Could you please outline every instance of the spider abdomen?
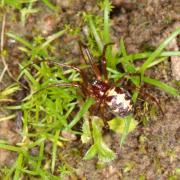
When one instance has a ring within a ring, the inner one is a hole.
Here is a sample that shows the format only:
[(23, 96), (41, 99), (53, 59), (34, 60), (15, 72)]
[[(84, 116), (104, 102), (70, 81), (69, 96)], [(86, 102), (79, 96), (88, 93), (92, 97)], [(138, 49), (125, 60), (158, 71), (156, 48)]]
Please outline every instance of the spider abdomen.
[(123, 88), (115, 87), (110, 89), (106, 92), (106, 103), (113, 114), (116, 115), (123, 117), (128, 115), (128, 114), (132, 113), (133, 109), (133, 107), (131, 97), (128, 91), (124, 90)]

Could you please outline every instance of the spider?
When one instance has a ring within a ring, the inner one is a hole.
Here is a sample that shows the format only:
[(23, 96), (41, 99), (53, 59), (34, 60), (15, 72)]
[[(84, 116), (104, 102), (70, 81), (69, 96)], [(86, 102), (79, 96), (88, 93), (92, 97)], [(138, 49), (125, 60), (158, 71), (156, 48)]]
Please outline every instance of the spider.
[[(90, 112), (97, 114), (99, 111), (106, 127), (108, 126), (106, 120), (105, 122), (104, 110), (107, 109), (114, 115), (117, 116), (124, 117), (134, 112), (134, 106), (132, 100), (132, 98), (129, 92), (126, 88), (120, 87), (118, 86), (120, 81), (113, 83), (109, 80), (107, 70), (106, 59), (105, 55), (107, 47), (115, 43), (109, 43), (104, 46), (101, 58), (100, 59), (100, 63), (99, 67), (95, 61), (94, 61), (92, 56), (87, 46), (81, 42), (79, 42), (79, 45), (82, 56), (86, 64), (89, 64), (94, 75), (94, 76), (93, 80), (89, 81), (89, 77), (88, 77), (86, 72), (78, 67), (77, 66), (69, 65), (49, 60), (46, 61), (50, 65), (56, 65), (62, 67), (66, 67), (71, 68), (78, 72), (82, 78), (82, 82), (78, 83), (59, 83), (48, 86), (47, 88), (51, 86), (62, 87), (75, 87), (80, 88), (85, 97), (90, 97), (94, 98), (95, 102), (95, 104), (90, 108)], [(159, 105), (159, 102), (152, 96), (144, 92), (142, 92), (143, 95), (148, 97), (154, 101)], [(133, 74), (136, 75), (138, 74)]]
[[(91, 108), (97, 112), (100, 110), (102, 117), (105, 108), (108, 108), (111, 113), (117, 116), (123, 117), (128, 115), (133, 112), (133, 105), (130, 93), (125, 89), (121, 87), (117, 87), (117, 85), (111, 83), (108, 77), (106, 61), (105, 54), (107, 47), (108, 46), (112, 44), (112, 43), (107, 44), (104, 46), (102, 55), (100, 63), (100, 69), (93, 59), (92, 55), (91, 54), (86, 45), (81, 42), (79, 42), (81, 53), (86, 64), (90, 64), (91, 68), (93, 72), (94, 76), (93, 80), (89, 81), (89, 77), (88, 77), (86, 72), (83, 70), (75, 66), (71, 65), (64, 64), (53, 61), (48, 61), (49, 64), (52, 64), (57, 65), (63, 67), (68, 67), (73, 69), (80, 73), (81, 79), (82, 77), (82, 82), (80, 83), (76, 83), (56, 84), (51, 86), (67, 86), (78, 87), (82, 90), (83, 94), (87, 97), (93, 97), (96, 101), (95, 105)], [(87, 56), (88, 60), (86, 58)]]

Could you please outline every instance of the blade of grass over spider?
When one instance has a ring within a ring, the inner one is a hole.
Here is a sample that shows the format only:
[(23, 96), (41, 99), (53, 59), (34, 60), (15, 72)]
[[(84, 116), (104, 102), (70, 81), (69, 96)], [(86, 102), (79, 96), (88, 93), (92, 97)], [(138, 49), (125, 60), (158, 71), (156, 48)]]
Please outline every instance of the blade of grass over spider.
[(97, 31), (91, 16), (88, 16), (88, 20), (90, 29), (96, 41), (99, 51), (102, 53), (103, 49), (103, 44), (99, 35)]
[(85, 102), (83, 106), (80, 110), (76, 115), (74, 118), (67, 127), (66, 129), (71, 129), (77, 122), (78, 124), (78, 122), (82, 117), (84, 114), (84, 112), (85, 114), (94, 102), (95, 101), (91, 98), (88, 98)]
[(28, 148), (32, 148), (37, 146), (45, 141), (45, 137), (42, 137), (37, 140), (38, 141), (33, 141), (33, 143), (29, 143), (28, 146)]
[(162, 82), (158, 80), (147, 77), (144, 76), (143, 79), (144, 82), (155, 86), (170, 94), (174, 96), (179, 96), (179, 94), (178, 90)]
[(158, 57), (162, 51), (179, 33), (180, 35), (180, 28), (179, 28), (175, 31), (162, 43), (160, 45), (149, 57), (144, 63), (141, 67), (140, 70), (142, 78), (144, 75), (145, 70), (147, 69), (150, 63), (152, 63), (152, 61), (154, 61), (156, 57)]
[(35, 171), (31, 171), (23, 168), (22, 167), (21, 172), (31, 175), (37, 176), (41, 173), (37, 172), (41, 170)]

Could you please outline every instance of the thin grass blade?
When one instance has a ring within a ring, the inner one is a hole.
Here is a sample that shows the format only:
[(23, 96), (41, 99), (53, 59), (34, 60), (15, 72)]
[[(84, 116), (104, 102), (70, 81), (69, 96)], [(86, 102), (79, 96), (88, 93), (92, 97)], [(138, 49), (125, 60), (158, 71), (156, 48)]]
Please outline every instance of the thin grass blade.
[(146, 83), (150, 84), (157, 87), (170, 94), (174, 96), (179, 96), (179, 94), (178, 90), (174, 88), (171, 86), (167, 85), (167, 84), (162, 82), (158, 80), (147, 77), (143, 77), (143, 81)]
[(175, 31), (162, 43), (160, 45), (150, 56), (144, 63), (141, 67), (140, 70), (142, 76), (143, 76), (145, 71), (148, 67), (150, 63), (156, 59), (154, 58), (157, 58), (166, 46), (179, 34), (180, 34), (180, 28), (179, 28)]

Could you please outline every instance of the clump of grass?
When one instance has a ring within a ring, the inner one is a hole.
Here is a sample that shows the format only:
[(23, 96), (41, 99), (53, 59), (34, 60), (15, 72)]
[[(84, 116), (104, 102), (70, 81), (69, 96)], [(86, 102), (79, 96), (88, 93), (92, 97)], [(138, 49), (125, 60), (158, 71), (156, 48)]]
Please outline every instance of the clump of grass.
[[(74, 87), (53, 87), (58, 83), (69, 83), (82, 81), (79, 75), (75, 70), (62, 68), (56, 66), (50, 67), (43, 59), (60, 61), (60, 60), (50, 56), (48, 52), (51, 47), (51, 42), (64, 34), (68, 31), (65, 29), (54, 34), (45, 39), (39, 37), (30, 42), (12, 33), (6, 34), (17, 41), (22, 45), (19, 49), (26, 55), (22, 65), (20, 65), (21, 71), (19, 78), (25, 77), (29, 88), (29, 95), (24, 98), (20, 105), (5, 107), (12, 110), (21, 110), (23, 113), (22, 122), (23, 120), (23, 127), (20, 133), (22, 137), (22, 141), (15, 146), (10, 145), (5, 141), (0, 141), (0, 148), (17, 152), (18, 156), (14, 165), (9, 169), (4, 171), (6, 174), (4, 179), (8, 179), (13, 175), (15, 180), (25, 176), (32, 177), (37, 176), (43, 179), (58, 179), (58, 175), (69, 173), (70, 170), (60, 165), (56, 170), (56, 165), (60, 160), (57, 155), (66, 142), (70, 140), (62, 135), (63, 130), (74, 135), (81, 135), (81, 141), (87, 144), (93, 136), (93, 143), (85, 155), (83, 159), (91, 159), (96, 155), (101, 162), (109, 162), (115, 158), (115, 153), (103, 142), (102, 129), (104, 125), (101, 118), (88, 115), (88, 110), (95, 101), (89, 96), (84, 102), (80, 90)], [(139, 73), (141, 76), (141, 82), (139, 76), (129, 76), (129, 80), (139, 89), (143, 83), (147, 83), (159, 88), (168, 93), (174, 96), (180, 95), (176, 89), (158, 80), (149, 77), (145, 75), (145, 71), (166, 60), (165, 57), (176, 55), (180, 56), (180, 52), (171, 52), (163, 51), (169, 42), (180, 33), (180, 29), (178, 29), (173, 33), (153, 52), (146, 52), (135, 54), (129, 54), (127, 53), (123, 39), (119, 40), (119, 52), (113, 52), (111, 47), (109, 46), (106, 53), (109, 76), (110, 79), (115, 82), (119, 79), (131, 73)], [(101, 6), (104, 11), (104, 18), (92, 15), (84, 14), (84, 17), (88, 25), (87, 43), (90, 48), (93, 55), (98, 56), (102, 54), (103, 46), (111, 41), (109, 19), (109, 14), (112, 7), (108, 0), (104, 0)], [(128, 134), (136, 128), (137, 122), (132, 115), (124, 118), (116, 117), (108, 121), (110, 128), (116, 133), (120, 134), (120, 145), (122, 146)], [(119, 72), (115, 67), (121, 62), (125, 72)], [(92, 118), (92, 137), (90, 131), (87, 118)], [(133, 61), (144, 60), (143, 65), (136, 67)], [(139, 91), (134, 91), (132, 96), (135, 104)], [(44, 150), (48, 144), (52, 145), (48, 153)], [(36, 154), (31, 153), (34, 149), (38, 149)], [(77, 129), (77, 123), (84, 125)], [(48, 5), (48, 1), (43, 1)], [(83, 123), (78, 123), (83, 119)], [(38, 64), (34, 62), (37, 60)]]

